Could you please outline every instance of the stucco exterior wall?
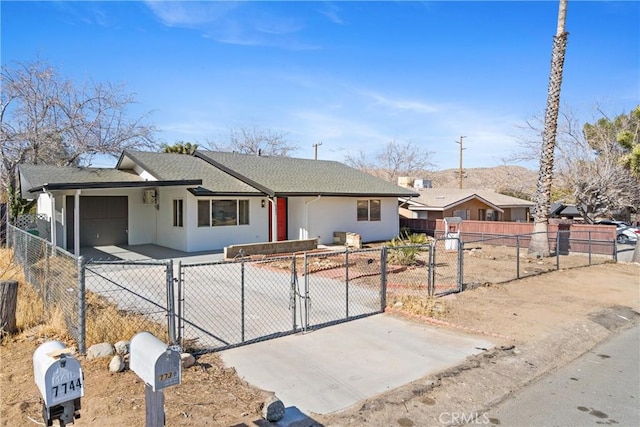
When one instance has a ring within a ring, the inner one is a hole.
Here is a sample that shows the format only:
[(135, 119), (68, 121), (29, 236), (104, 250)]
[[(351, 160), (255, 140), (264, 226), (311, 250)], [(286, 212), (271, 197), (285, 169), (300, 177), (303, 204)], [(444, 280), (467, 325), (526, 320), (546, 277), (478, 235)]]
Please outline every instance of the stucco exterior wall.
[[(398, 198), (374, 198), (322, 197), (315, 202), (316, 197), (288, 198), (289, 208), (288, 216), (289, 228), (289, 239), (317, 238), (319, 244), (333, 244), (333, 232), (338, 231), (352, 232), (360, 234), (364, 242), (388, 240), (397, 235), (399, 231)], [(381, 221), (357, 221), (357, 200), (381, 200)], [(313, 202), (307, 205), (308, 220), (305, 229), (305, 202)]]
[[(239, 244), (259, 242), (265, 242), (269, 240), (268, 231), (268, 207), (262, 208), (260, 203), (263, 198), (255, 197), (230, 197), (196, 198), (190, 194), (185, 199), (185, 221), (186, 237), (185, 248), (175, 248), (189, 252), (209, 250), (221, 250), (226, 246), (233, 244)], [(206, 227), (197, 227), (197, 200), (229, 200), (231, 199), (240, 199), (249, 200), (249, 225)], [(159, 244), (163, 246), (172, 247), (170, 241), (163, 239)], [(169, 211), (169, 221), (171, 221), (171, 211)]]

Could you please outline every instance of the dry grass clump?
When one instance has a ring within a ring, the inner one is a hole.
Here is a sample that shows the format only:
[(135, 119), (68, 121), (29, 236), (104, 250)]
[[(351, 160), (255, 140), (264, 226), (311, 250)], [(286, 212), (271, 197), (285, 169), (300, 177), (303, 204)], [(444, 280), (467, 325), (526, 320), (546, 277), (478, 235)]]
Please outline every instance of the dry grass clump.
[(446, 301), (438, 298), (422, 296), (401, 295), (391, 297), (388, 302), (389, 306), (404, 312), (416, 315), (425, 316), (435, 318), (443, 318), (450, 310), (447, 305)]
[[(14, 262), (13, 250), (6, 248), (0, 248), (0, 280), (15, 280), (19, 282), (16, 312), (16, 324), (19, 332), (27, 332), (29, 336), (49, 338), (69, 339), (70, 335), (66, 323), (66, 316), (76, 317), (76, 313), (65, 313), (61, 307), (51, 306), (47, 307), (35, 288), (26, 281), (22, 267)], [(168, 340), (166, 325), (155, 322), (140, 314), (119, 310), (116, 305), (97, 295), (87, 291), (86, 296), (86, 346), (102, 342), (116, 342), (120, 340), (130, 340), (132, 336), (141, 331), (148, 331), (163, 340)], [(75, 265), (69, 260), (62, 257), (50, 258), (48, 269), (49, 279), (57, 283), (72, 282), (76, 280)], [(31, 272), (37, 276), (45, 275), (45, 262), (41, 259), (37, 265), (31, 266)], [(76, 304), (71, 304), (66, 310), (73, 310)], [(7, 336), (2, 340), (11, 338)]]
[[(25, 280), (23, 269), (19, 265), (14, 262), (13, 250), (6, 248), (0, 248), (0, 280), (14, 280), (18, 281), (18, 290), (16, 310), (16, 325), (19, 333), (23, 333), (27, 332), (31, 335), (36, 335), (39, 337), (51, 337), (64, 338), (68, 337), (68, 333), (65, 323), (64, 316), (61, 310), (57, 308), (48, 311), (47, 313), (43, 300), (32, 286)], [(3, 339), (3, 343), (11, 337), (7, 335)]]
[(86, 297), (86, 343), (87, 347), (97, 343), (106, 342), (114, 343), (121, 340), (130, 340), (137, 333), (143, 331), (150, 332), (161, 340), (168, 341), (166, 326), (150, 320), (143, 315), (124, 311), (117, 308), (115, 304), (109, 302), (103, 298), (88, 291)]

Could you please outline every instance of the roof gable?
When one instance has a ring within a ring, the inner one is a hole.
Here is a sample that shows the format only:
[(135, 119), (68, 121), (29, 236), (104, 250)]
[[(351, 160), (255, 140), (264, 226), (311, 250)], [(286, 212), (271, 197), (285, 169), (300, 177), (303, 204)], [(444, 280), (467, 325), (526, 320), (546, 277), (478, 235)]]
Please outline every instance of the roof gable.
[(262, 191), (220, 170), (213, 167), (201, 159), (187, 154), (132, 151), (125, 151), (118, 162), (117, 167), (124, 167), (135, 163), (157, 179), (165, 180), (186, 179), (202, 179), (202, 185), (192, 194), (210, 196), (214, 194), (230, 195), (235, 194), (249, 194), (262, 195)]

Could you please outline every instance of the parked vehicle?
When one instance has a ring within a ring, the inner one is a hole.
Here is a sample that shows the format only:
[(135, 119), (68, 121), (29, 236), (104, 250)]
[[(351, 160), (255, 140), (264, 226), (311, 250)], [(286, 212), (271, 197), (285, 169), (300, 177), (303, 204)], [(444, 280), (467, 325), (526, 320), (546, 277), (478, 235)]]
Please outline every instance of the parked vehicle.
[(635, 243), (640, 239), (640, 229), (631, 226), (627, 223), (622, 221), (608, 220), (602, 220), (595, 223), (601, 225), (616, 225), (616, 238), (617, 242), (622, 244)]

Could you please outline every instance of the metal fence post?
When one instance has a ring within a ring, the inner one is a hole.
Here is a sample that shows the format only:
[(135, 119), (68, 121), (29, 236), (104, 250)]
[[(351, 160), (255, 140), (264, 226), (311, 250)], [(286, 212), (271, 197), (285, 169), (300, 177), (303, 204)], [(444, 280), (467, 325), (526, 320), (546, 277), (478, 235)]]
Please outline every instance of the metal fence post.
[(292, 257), (292, 263), (291, 270), (292, 274), (290, 296), (290, 308), (292, 311), (292, 330), (295, 332), (297, 328), (296, 319), (296, 314), (297, 308), (296, 304), (297, 290), (297, 281), (298, 283), (297, 274), (297, 269), (296, 256), (295, 253)]
[(591, 242), (591, 231), (588, 231), (588, 251), (589, 265), (593, 264), (592, 263), (592, 259)]
[(86, 295), (85, 291), (86, 281), (86, 261), (84, 256), (79, 256), (77, 260), (78, 276), (78, 329), (77, 333), (78, 345), (78, 349), (79, 353), (84, 355), (86, 352)]
[(173, 283), (173, 260), (169, 259), (165, 267), (166, 269), (166, 291), (167, 303), (168, 337), (171, 345), (176, 345), (175, 311), (175, 303)]
[(349, 316), (349, 256), (348, 258), (349, 251), (348, 246), (345, 250), (345, 279), (346, 301), (346, 317), (348, 320)]
[[(182, 268), (181, 261), (177, 261), (178, 278), (177, 281), (178, 287), (177, 294), (177, 333), (176, 340), (179, 345), (183, 346), (183, 340), (184, 324), (183, 320), (184, 312), (184, 303), (183, 280), (183, 272)], [(174, 282), (176, 281), (174, 277)]]
[(556, 255), (556, 270), (559, 270), (560, 268), (560, 250), (559, 252), (560, 245), (559, 247), (560, 241), (560, 235), (561, 231), (559, 230), (557, 230), (556, 235), (556, 251), (555, 249)]
[[(45, 269), (43, 282), (42, 286), (44, 291), (44, 296), (45, 304), (49, 304), (48, 303), (51, 297), (50, 296), (49, 280), (50, 270), (50, 266), (49, 245), (45, 243), (44, 247), (44, 251)], [(52, 252), (56, 252), (55, 251), (52, 247)]]
[(309, 290), (309, 281), (308, 266), (308, 262), (307, 252), (304, 253), (304, 275), (305, 279), (304, 282), (305, 286), (304, 303), (305, 314), (304, 319), (303, 331), (307, 332), (306, 331), (309, 326), (309, 313), (310, 309)]
[(464, 242), (460, 239), (458, 239), (458, 292), (462, 292), (463, 290), (464, 275), (463, 270), (464, 245)]
[(516, 278), (520, 280), (520, 240), (519, 235), (516, 235)]
[(245, 342), (245, 263), (244, 258), (241, 261), (241, 342)]
[[(618, 261), (617, 246), (617, 242), (614, 238), (614, 240), (612, 240), (613, 254), (613, 258), (616, 263)], [(640, 244), (640, 242), (636, 243), (639, 244)]]
[(433, 258), (435, 247), (435, 241), (430, 244), (428, 260), (428, 267), (427, 271), (428, 279), (428, 296), (433, 296), (433, 288), (432, 271), (434, 267), (434, 263)]
[(387, 277), (387, 247), (383, 246), (381, 250), (381, 262), (380, 260), (381, 275), (380, 301), (381, 306), (380, 308), (381, 312), (384, 312), (386, 308), (386, 299)]

